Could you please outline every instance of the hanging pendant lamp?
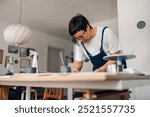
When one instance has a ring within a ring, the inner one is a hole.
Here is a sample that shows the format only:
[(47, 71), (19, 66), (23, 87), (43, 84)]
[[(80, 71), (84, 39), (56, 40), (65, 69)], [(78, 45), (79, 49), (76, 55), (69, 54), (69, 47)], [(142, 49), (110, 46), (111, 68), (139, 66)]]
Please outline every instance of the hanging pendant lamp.
[(19, 46), (19, 45), (23, 45), (28, 43), (30, 39), (32, 34), (31, 30), (27, 27), (23, 25), (20, 24), (21, 22), (22, 11), (21, 10), (22, 4), (22, 0), (20, 0), (20, 11), (19, 24), (13, 25), (9, 25), (11, 26), (6, 27), (6, 29), (5, 29), (3, 34), (4, 38), (9, 44)]

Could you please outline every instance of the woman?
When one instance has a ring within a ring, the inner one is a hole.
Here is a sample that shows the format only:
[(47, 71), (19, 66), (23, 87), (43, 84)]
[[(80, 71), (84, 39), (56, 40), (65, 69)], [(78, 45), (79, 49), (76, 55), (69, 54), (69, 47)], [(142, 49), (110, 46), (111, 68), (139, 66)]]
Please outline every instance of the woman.
[[(108, 60), (110, 61), (103, 60), (103, 57), (108, 55), (119, 54), (121, 53), (121, 46), (119, 41), (115, 34), (114, 34), (110, 28), (106, 27), (92, 27), (86, 17), (80, 14), (78, 14), (72, 18), (69, 23), (69, 33), (73, 38), (73, 42), (75, 42), (75, 59), (73, 68), (73, 72), (78, 72), (82, 69), (83, 65), (83, 61), (87, 58), (92, 62), (93, 66), (93, 71), (102, 72), (106, 72), (106, 69), (107, 65), (114, 64), (116, 64), (116, 61), (114, 61)], [(124, 60), (123, 63), (125, 68), (126, 68), (126, 64)]]

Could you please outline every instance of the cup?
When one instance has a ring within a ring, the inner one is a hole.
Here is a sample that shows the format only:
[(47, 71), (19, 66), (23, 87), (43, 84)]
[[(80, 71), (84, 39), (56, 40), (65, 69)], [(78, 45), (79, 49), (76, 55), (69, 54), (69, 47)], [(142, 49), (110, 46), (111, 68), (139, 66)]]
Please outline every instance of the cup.
[(123, 71), (124, 67), (124, 65), (117, 65), (117, 72), (119, 72)]
[(30, 67), (26, 68), (26, 73), (36, 73), (36, 68), (34, 67)]
[(116, 73), (117, 71), (117, 69), (116, 64), (110, 64), (112, 65), (108, 65), (107, 68), (107, 72), (112, 73)]
[(71, 71), (71, 67), (69, 66), (61, 66), (60, 68), (60, 72), (63, 73), (70, 73)]

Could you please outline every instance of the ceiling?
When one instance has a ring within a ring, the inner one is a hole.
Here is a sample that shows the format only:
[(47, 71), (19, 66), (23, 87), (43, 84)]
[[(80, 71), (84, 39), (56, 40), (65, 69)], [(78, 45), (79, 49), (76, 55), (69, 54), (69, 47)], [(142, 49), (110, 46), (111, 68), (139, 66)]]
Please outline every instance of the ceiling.
[[(22, 15), (21, 24), (29, 26), (31, 29), (39, 31), (62, 38), (66, 39), (70, 37), (68, 33), (68, 23), (71, 18), (78, 13), (85, 15), (88, 19), (90, 23), (94, 23), (114, 18), (118, 17), (117, 16), (117, 0), (23, 0), (22, 9)], [(15, 23), (15, 24), (19, 22), (19, 10), (20, 0), (0, 0), (0, 20), (8, 22)]]

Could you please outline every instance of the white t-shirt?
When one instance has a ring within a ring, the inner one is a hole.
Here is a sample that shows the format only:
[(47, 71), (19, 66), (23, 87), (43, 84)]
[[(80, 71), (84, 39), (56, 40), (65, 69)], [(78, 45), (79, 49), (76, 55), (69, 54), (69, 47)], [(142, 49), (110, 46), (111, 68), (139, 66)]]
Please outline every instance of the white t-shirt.
[[(103, 48), (104, 52), (108, 55), (111, 53), (117, 52), (117, 51), (121, 50), (121, 45), (118, 39), (111, 29), (110, 28), (106, 28), (104, 32), (103, 41)], [(89, 52), (92, 56), (94, 56), (100, 53), (101, 41), (102, 35), (102, 31), (104, 27), (97, 27), (97, 32), (95, 37), (91, 39), (88, 43), (84, 43), (85, 47)], [(76, 43), (74, 47), (75, 53), (74, 51), (75, 55), (74, 53), (75, 60), (80, 61), (82, 61), (86, 59), (87, 58), (89, 58), (84, 48), (83, 49), (83, 45), (81, 45), (80, 41), (78, 46)]]

